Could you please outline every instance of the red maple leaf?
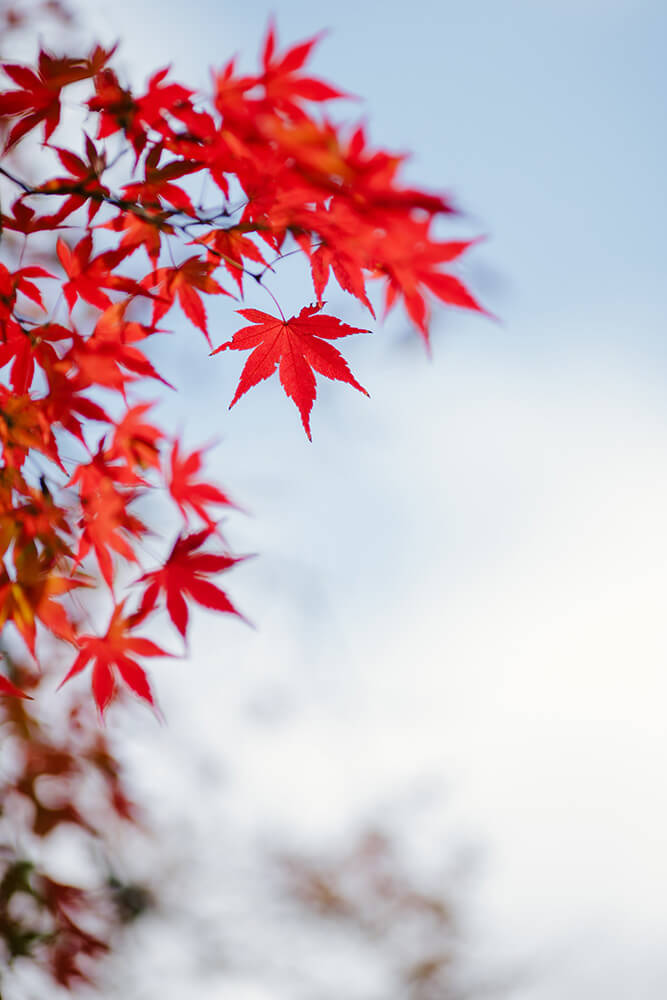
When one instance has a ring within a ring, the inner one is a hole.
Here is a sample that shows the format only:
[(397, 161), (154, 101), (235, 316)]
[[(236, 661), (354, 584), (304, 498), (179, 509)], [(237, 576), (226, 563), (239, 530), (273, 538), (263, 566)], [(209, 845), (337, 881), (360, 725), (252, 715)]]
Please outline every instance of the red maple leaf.
[(156, 266), (160, 254), (161, 244), (161, 234), (173, 234), (174, 230), (167, 220), (171, 212), (153, 212), (142, 208), (142, 214), (121, 211), (115, 218), (98, 227), (124, 233), (119, 245), (119, 249), (126, 249), (128, 253), (132, 253), (143, 245), (154, 267)]
[(51, 215), (43, 216), (38, 216), (33, 208), (28, 207), (22, 200), (23, 195), (11, 205), (13, 216), (0, 215), (0, 224), (3, 229), (12, 230), (23, 234), (27, 236), (35, 232), (56, 229), (58, 225), (56, 217)]
[(243, 259), (245, 257), (258, 263), (268, 266), (258, 247), (244, 234), (240, 227), (232, 227), (228, 229), (213, 229), (196, 242), (205, 243), (210, 247), (209, 254), (214, 259), (216, 264), (222, 261), (228, 272), (238, 285), (242, 297), (243, 295), (243, 275), (246, 270)]
[[(100, 405), (82, 394), (90, 387), (90, 383), (64, 359), (62, 364), (51, 365), (45, 357), (39, 362), (46, 373), (49, 390), (48, 394), (40, 403), (43, 413), (43, 417), (49, 432), (45, 440), (51, 443), (53, 424), (59, 424), (83, 443), (85, 442), (81, 417), (84, 421), (93, 420), (108, 423), (113, 422)], [(59, 459), (54, 459), (62, 466)]]
[(130, 90), (121, 87), (116, 74), (112, 69), (106, 68), (99, 72), (94, 79), (96, 95), (87, 101), (89, 109), (100, 114), (100, 119), (97, 139), (105, 138), (123, 128), (129, 137), (131, 136), (138, 157), (143, 147), (142, 143), (138, 149), (134, 141), (140, 134), (143, 139), (143, 133), (133, 133), (132, 128), (133, 120), (138, 108), (137, 104)]
[(354, 378), (340, 352), (326, 341), (369, 331), (352, 327), (340, 322), (337, 318), (321, 313), (322, 304), (302, 308), (298, 316), (287, 320), (253, 309), (237, 310), (253, 324), (237, 331), (231, 340), (219, 346), (212, 354), (227, 350), (253, 350), (243, 369), (230, 409), (253, 386), (270, 377), (278, 366), (280, 381), (286, 394), (294, 401), (299, 411), (306, 434), (311, 440), (310, 415), (316, 395), (315, 371), (329, 379), (341, 381), (353, 386), (367, 396), (367, 392)]
[(143, 469), (151, 467), (159, 470), (159, 443), (165, 435), (153, 425), (143, 422), (142, 417), (153, 405), (153, 403), (143, 403), (128, 409), (124, 417), (116, 424), (110, 449), (108, 453), (111, 461), (122, 459), (126, 467), (131, 468), (138, 466)]
[(140, 614), (128, 615), (124, 613), (124, 600), (113, 611), (106, 634), (102, 637), (91, 635), (78, 636), (79, 652), (60, 686), (80, 672), (93, 660), (92, 687), (94, 699), (102, 714), (114, 695), (116, 683), (116, 671), (131, 690), (151, 705), (155, 704), (145, 671), (129, 654), (144, 656), (171, 656), (148, 638), (131, 636), (131, 631), (144, 617)]
[(185, 519), (188, 520), (188, 506), (211, 528), (215, 527), (216, 522), (212, 519), (206, 508), (209, 504), (217, 504), (231, 507), (235, 506), (226, 494), (214, 485), (194, 478), (203, 466), (202, 456), (203, 449), (197, 450), (181, 459), (179, 452), (179, 442), (175, 441), (171, 456), (170, 465), (169, 490)]
[(151, 129), (168, 131), (167, 116), (182, 108), (192, 108), (190, 98), (193, 92), (178, 84), (164, 82), (169, 70), (165, 68), (157, 72), (150, 78), (147, 93), (140, 97), (134, 96), (131, 91), (121, 87), (114, 70), (106, 69), (95, 76), (96, 96), (88, 101), (88, 108), (101, 114), (98, 138), (104, 138), (121, 129), (132, 144), (138, 160), (148, 141), (148, 134)]
[(35, 277), (48, 278), (55, 278), (52, 274), (41, 267), (37, 266), (24, 267), (14, 272), (10, 272), (4, 265), (0, 263), (0, 297), (1, 317), (9, 316), (16, 300), (17, 291), (23, 294), (44, 310), (44, 306), (40, 292), (35, 284), (27, 279)]
[[(30, 547), (37, 540), (47, 558), (56, 558), (61, 555), (72, 556), (68, 543), (71, 532), (65, 513), (54, 501), (45, 477), (41, 480), (39, 489), (28, 485), (18, 471), (6, 469), (3, 478), (5, 487), (13, 486), (0, 492), (0, 556), (4, 557), (13, 541), (15, 558), (23, 551)], [(21, 568), (22, 578), (25, 578), (25, 564)]]
[(410, 220), (394, 228), (383, 241), (377, 257), (383, 261), (377, 272), (387, 280), (385, 291), (385, 308), (388, 313), (399, 295), (403, 297), (406, 311), (417, 327), (428, 347), (428, 307), (425, 291), (431, 292), (446, 304), (476, 311), (491, 316), (474, 298), (461, 281), (453, 275), (437, 269), (441, 266), (454, 261), (480, 240), (438, 242), (431, 240), (428, 234), (429, 223)]
[(48, 141), (60, 121), (60, 96), (62, 88), (68, 84), (84, 79), (91, 75), (91, 65), (89, 61), (66, 57), (56, 57), (43, 50), (39, 54), (38, 73), (27, 67), (13, 64), (3, 64), (4, 72), (22, 89), (0, 94), (0, 117), (21, 116), (21, 120), (14, 126), (7, 140), (5, 152), (27, 133), (41, 123), (45, 124), (44, 142)]
[(179, 266), (159, 268), (144, 279), (143, 284), (149, 287), (158, 287), (159, 297), (154, 300), (153, 323), (157, 323), (169, 310), (177, 298), (185, 314), (204, 334), (209, 344), (211, 343), (207, 327), (207, 319), (205, 307), (199, 293), (231, 295), (211, 276), (211, 272), (216, 267), (215, 263), (193, 256), (182, 262)]
[[(0, 340), (4, 343), (11, 339), (19, 341), (24, 330), (14, 314), (18, 292), (25, 296), (38, 306), (43, 312), (45, 308), (39, 288), (32, 282), (26, 279), (34, 277), (45, 277), (50, 278), (55, 277), (39, 266), (31, 266), (22, 268), (12, 273), (0, 262)], [(9, 356), (5, 356), (0, 364), (5, 365), (17, 352), (10, 349)]]
[(179, 178), (201, 169), (199, 164), (175, 160), (160, 167), (154, 164), (161, 152), (161, 147), (156, 145), (146, 159), (144, 180), (123, 186), (124, 198), (132, 200), (143, 206), (147, 206), (157, 210), (163, 210), (162, 201), (166, 201), (178, 211), (195, 216), (195, 210), (189, 197), (183, 189), (171, 183), (174, 179)]
[(92, 548), (106, 583), (112, 590), (114, 572), (111, 551), (115, 551), (129, 562), (139, 562), (128, 538), (139, 538), (146, 532), (146, 528), (138, 518), (129, 512), (129, 505), (137, 496), (136, 491), (127, 488), (145, 484), (130, 467), (110, 460), (109, 453), (104, 453), (101, 445), (91, 462), (77, 467), (68, 485), (79, 487), (82, 515), (78, 523), (80, 534), (76, 562), (80, 563)]
[(320, 39), (320, 35), (291, 47), (282, 57), (277, 57), (275, 52), (276, 42), (275, 26), (270, 25), (264, 45), (262, 57), (264, 74), (258, 79), (265, 88), (266, 99), (277, 109), (298, 119), (304, 116), (298, 102), (305, 101), (321, 102), (348, 96), (341, 91), (318, 79), (298, 74), (308, 59), (312, 50)]
[(341, 288), (358, 298), (369, 310), (374, 317), (376, 315), (366, 293), (364, 276), (362, 267), (354, 257), (343, 249), (334, 247), (324, 242), (312, 252), (310, 260), (313, 284), (319, 302), (328, 283), (330, 270), (332, 270)]
[(214, 554), (197, 551), (213, 535), (213, 528), (207, 527), (201, 531), (185, 536), (179, 535), (165, 563), (160, 569), (144, 574), (139, 581), (148, 583), (142, 599), (140, 613), (147, 613), (154, 608), (161, 590), (165, 590), (167, 611), (181, 634), (185, 639), (189, 615), (186, 595), (204, 607), (241, 616), (222, 590), (205, 578), (204, 574), (220, 573), (240, 562), (243, 557), (233, 557), (227, 554)]
[[(117, 390), (124, 394), (126, 382), (141, 378), (154, 378), (173, 389), (158, 373), (141, 350), (133, 345), (153, 334), (154, 330), (134, 322), (129, 322), (123, 317), (131, 300), (127, 299), (108, 307), (100, 317), (91, 336), (86, 339), (75, 333), (69, 335), (73, 337), (73, 346), (67, 355), (77, 366), (83, 377), (91, 383)], [(131, 374), (125, 374), (120, 368), (126, 368)]]
[(373, 214), (380, 212), (380, 222), (384, 225), (387, 211), (396, 215), (411, 215), (416, 209), (425, 212), (431, 217), (441, 213), (457, 215), (457, 209), (449, 198), (410, 188), (402, 188), (398, 182), (398, 173), (406, 158), (404, 154), (393, 154), (384, 150), (368, 149), (364, 127), (359, 127), (351, 137), (345, 158), (350, 173), (346, 193), (356, 205), (363, 205), (365, 213)]
[(69, 196), (54, 217), (52, 229), (88, 201), (88, 220), (92, 220), (99, 210), (105, 198), (110, 196), (109, 189), (101, 183), (101, 178), (107, 167), (106, 152), (99, 152), (90, 138), (85, 134), (86, 162), (79, 156), (66, 149), (54, 147), (60, 161), (69, 172), (69, 176), (53, 178), (40, 187), (38, 191), (53, 194), (61, 193)]
[(72, 251), (62, 239), (58, 239), (56, 248), (59, 259), (69, 278), (63, 285), (63, 292), (71, 314), (78, 297), (103, 310), (111, 306), (111, 299), (100, 289), (104, 287), (134, 295), (151, 296), (141, 285), (127, 277), (115, 275), (112, 272), (130, 251), (126, 248), (106, 251), (92, 258), (93, 238), (89, 231)]
[(0, 367), (12, 362), (9, 379), (12, 387), (17, 394), (28, 393), (32, 382), (36, 363), (43, 367), (57, 362), (58, 358), (52, 342), (65, 340), (72, 337), (72, 332), (58, 324), (45, 324), (28, 329), (20, 327), (17, 323), (7, 326), (5, 341), (0, 340)]
[(0, 574), (0, 628), (10, 619), (24, 640), (31, 653), (35, 657), (36, 619), (40, 620), (50, 631), (65, 641), (75, 642), (74, 630), (64, 608), (53, 599), (87, 584), (85, 580), (54, 574), (53, 569), (53, 559), (46, 553), (39, 555), (35, 543), (31, 542), (19, 551), (14, 550), (13, 555), (17, 579), (12, 580), (4, 566)]

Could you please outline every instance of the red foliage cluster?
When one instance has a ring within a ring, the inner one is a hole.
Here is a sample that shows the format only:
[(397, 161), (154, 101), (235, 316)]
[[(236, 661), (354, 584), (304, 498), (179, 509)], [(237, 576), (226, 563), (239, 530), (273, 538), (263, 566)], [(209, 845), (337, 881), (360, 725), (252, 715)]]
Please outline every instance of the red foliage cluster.
[[(246, 287), (271, 296), (280, 316), (245, 307), (238, 311), (249, 323), (213, 351), (250, 351), (232, 402), (277, 370), (286, 395), (295, 402), (308, 438), (317, 373), (364, 391), (331, 341), (362, 332), (323, 312), (325, 288), (332, 278), (374, 315), (367, 282), (376, 278), (383, 288), (386, 311), (401, 299), (420, 336), (428, 343), (429, 296), (451, 305), (483, 311), (459, 279), (446, 269), (471, 243), (435, 239), (434, 219), (455, 211), (447, 199), (403, 186), (398, 178), (403, 157), (370, 147), (364, 129), (335, 126), (322, 109), (345, 94), (303, 70), (317, 38), (278, 52), (274, 28), (269, 28), (257, 74), (243, 75), (232, 61), (214, 75), (211, 94), (199, 95), (159, 70), (141, 93), (124, 86), (111, 64), (113, 53), (98, 46), (82, 59), (41, 52), (36, 66), (2, 65), (10, 87), (0, 93), (0, 127), (6, 133), (0, 180), (15, 200), (2, 199), (0, 279), (0, 363), (7, 375), (0, 389), (0, 626), (11, 623), (36, 658), (38, 626), (75, 649), (67, 679), (90, 666), (94, 699), (103, 713), (120, 681), (152, 705), (153, 697), (141, 658), (166, 654), (142, 630), (162, 606), (184, 639), (189, 625), (188, 600), (222, 612), (237, 613), (224, 592), (209, 579), (235, 565), (217, 528), (219, 511), (232, 503), (218, 487), (199, 479), (201, 451), (187, 452), (148, 418), (149, 405), (128, 400), (128, 389), (161, 378), (144, 351), (168, 312), (177, 307), (211, 344), (205, 302), (207, 296), (243, 297)], [(182, 527), (164, 560), (154, 569), (140, 565), (138, 547), (150, 529), (136, 514), (136, 501), (162, 484), (182, 517)], [(265, 281), (283, 255), (297, 251), (306, 259), (312, 278), (315, 302), (287, 319)], [(106, 629), (84, 629), (85, 601), (99, 572), (113, 601)], [(32, 138), (42, 142), (38, 163), (50, 165), (36, 181), (18, 170), (24, 143)], [(86, 119), (74, 128), (58, 130), (77, 98)], [(79, 136), (78, 151), (54, 142), (56, 131)], [(215, 192), (208, 205), (194, 198), (193, 190)], [(7, 679), (0, 679), (4, 693), (16, 693)]]

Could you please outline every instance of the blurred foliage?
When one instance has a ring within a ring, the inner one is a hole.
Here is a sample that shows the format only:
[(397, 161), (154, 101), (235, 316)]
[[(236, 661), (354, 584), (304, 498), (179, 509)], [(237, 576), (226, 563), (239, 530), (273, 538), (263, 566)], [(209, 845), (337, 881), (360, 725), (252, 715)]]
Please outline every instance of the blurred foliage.
[[(3, 44), (11, 40), (11, 34), (23, 29), (34, 30), (35, 26), (42, 28), (46, 20), (55, 26), (67, 27), (71, 26), (74, 20), (72, 12), (66, 5), (57, 0), (44, 0), (38, 3), (8, 3), (4, 0), (0, 7), (0, 29), (2, 33)], [(5, 54), (9, 54), (7, 45), (4, 44)]]
[[(12, 681), (31, 693), (31, 700), (3, 696), (0, 700), (0, 962), (9, 966), (19, 961), (40, 968), (52, 982), (70, 988), (77, 982), (89, 980), (98, 960), (107, 953), (115, 931), (150, 907), (150, 896), (140, 887), (125, 884), (113, 873), (113, 860), (122, 826), (136, 822), (136, 810), (127, 795), (117, 761), (87, 699), (73, 700), (65, 719), (58, 713), (59, 722), (49, 721), (40, 700), (47, 682), (30, 668), (13, 663), (5, 653)], [(80, 881), (59, 874), (63, 869), (84, 875)]]
[(409, 869), (394, 838), (388, 831), (368, 830), (343, 851), (308, 858), (298, 854), (285, 854), (277, 858), (286, 881), (287, 892), (303, 909), (304, 919), (334, 921), (344, 926), (349, 933), (360, 935), (370, 947), (379, 950), (381, 961), (389, 966), (394, 984), (394, 995), (405, 1000), (457, 1000), (465, 994), (461, 982), (457, 909), (449, 885), (434, 877), (428, 879)]

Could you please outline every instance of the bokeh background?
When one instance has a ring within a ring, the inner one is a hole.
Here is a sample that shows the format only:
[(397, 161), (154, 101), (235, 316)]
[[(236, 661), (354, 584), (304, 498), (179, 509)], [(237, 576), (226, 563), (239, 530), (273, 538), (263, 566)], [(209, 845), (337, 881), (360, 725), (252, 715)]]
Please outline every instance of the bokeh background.
[[(306, 442), (294, 409), (269, 382), (227, 412), (241, 361), (225, 355), (210, 360), (199, 334), (175, 337), (161, 369), (182, 391), (161, 403), (162, 419), (193, 443), (218, 440), (209, 457), (213, 474), (249, 513), (230, 517), (228, 537), (235, 550), (260, 553), (236, 572), (230, 591), (257, 630), (200, 614), (188, 660), (165, 663), (153, 671), (168, 726), (116, 721), (133, 753), (145, 797), (195, 843), (217, 829), (223, 854), (230, 830), (301, 843), (341, 836), (363, 816), (380, 825), (397, 817), (418, 856), (436, 859), (467, 845), (477, 859), (467, 892), (468, 929), (479, 970), (509, 976), (512, 1000), (662, 1000), (667, 994), (667, 793), (666, 789), (667, 413), (665, 126), (667, 7), (656, 0), (505, 0), (303, 3), (119, 0), (104, 10), (90, 0), (83, 14), (98, 37), (121, 40), (120, 63), (135, 82), (169, 62), (177, 78), (206, 89), (209, 70), (236, 52), (252, 67), (271, 12), (284, 44), (330, 28), (313, 61), (316, 73), (363, 97), (336, 114), (367, 119), (376, 144), (413, 152), (405, 175), (428, 188), (452, 193), (465, 214), (452, 231), (489, 237), (469, 254), (463, 274), (500, 323), (452, 312), (436, 314), (431, 361), (400, 316), (346, 351), (371, 401), (338, 386), (322, 386), (313, 419), (314, 444)], [(223, 994), (214, 975), (199, 990), (166, 964), (162, 996), (276, 997), (240, 984)], [(312, 295), (305, 273), (288, 263), (274, 284), (285, 309), (300, 308)], [(210, 323), (215, 343), (229, 338), (234, 316), (224, 303)], [(362, 320), (354, 304), (333, 293), (329, 299), (350, 323)]]

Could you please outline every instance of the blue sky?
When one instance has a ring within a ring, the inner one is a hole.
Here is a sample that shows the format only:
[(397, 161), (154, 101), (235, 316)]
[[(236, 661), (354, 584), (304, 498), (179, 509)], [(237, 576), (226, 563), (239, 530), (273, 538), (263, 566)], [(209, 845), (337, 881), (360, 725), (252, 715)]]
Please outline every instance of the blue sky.
[[(667, 9), (661, 2), (604, 2), (321, 3), (170, 4), (121, 0), (106, 12), (89, 12), (100, 33), (122, 39), (121, 59), (136, 78), (167, 62), (184, 81), (206, 85), (207, 70), (238, 50), (251, 67), (271, 11), (285, 44), (329, 27), (313, 64), (316, 72), (364, 98), (349, 114), (368, 118), (376, 142), (414, 153), (406, 174), (426, 187), (452, 192), (466, 213), (458, 231), (489, 236), (464, 265), (467, 278), (501, 323), (446, 312), (435, 320), (431, 363), (400, 320), (350, 349), (354, 371), (371, 392), (370, 402), (341, 387), (323, 387), (313, 415), (314, 445), (304, 441), (296, 415), (270, 384), (227, 413), (237, 369), (208, 360), (202, 344), (184, 343), (168, 361), (185, 390), (169, 411), (195, 441), (223, 438), (212, 459), (217, 476), (254, 515), (230, 524), (230, 539), (262, 556), (238, 572), (234, 592), (260, 628), (253, 635), (203, 618), (187, 677), (210, 696), (184, 705), (179, 694), (183, 663), (160, 668), (171, 737), (196, 726), (212, 752), (230, 753), (247, 814), (272, 826), (322, 834), (418, 779), (444, 783), (452, 827), (479, 843), (486, 859), (477, 890), (480, 926), (492, 953), (529, 958), (537, 973), (512, 994), (514, 1000), (662, 999), (667, 991), (663, 933), (667, 802), (664, 773), (667, 427), (665, 122)], [(294, 270), (281, 287), (289, 308), (309, 302), (310, 288)], [(231, 313), (215, 312), (215, 342), (229, 338)], [(333, 297), (352, 322), (360, 317), (353, 305)]]

